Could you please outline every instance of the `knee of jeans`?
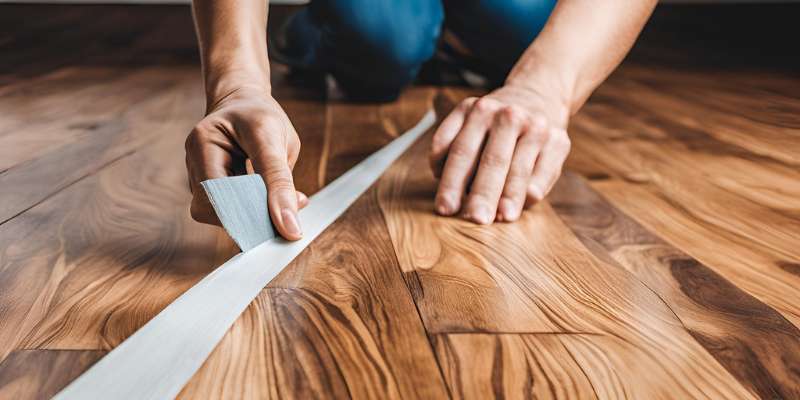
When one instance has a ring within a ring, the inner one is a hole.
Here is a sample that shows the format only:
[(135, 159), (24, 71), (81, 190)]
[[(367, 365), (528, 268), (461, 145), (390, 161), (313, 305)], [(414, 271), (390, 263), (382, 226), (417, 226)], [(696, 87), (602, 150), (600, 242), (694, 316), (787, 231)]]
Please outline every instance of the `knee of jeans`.
[(536, 38), (544, 26), (556, 4), (556, 0), (479, 0), (487, 18), (491, 25), (497, 26), (506, 33), (511, 44), (523, 50)]
[(354, 50), (352, 56), (360, 58), (367, 64), (382, 68), (395, 68), (399, 70), (411, 69), (417, 67), (432, 57), (439, 36), (444, 13), (440, 2), (427, 0), (381, 1), (367, 0), (327, 0), (336, 21), (334, 30), (338, 32), (347, 32), (343, 35), (337, 35), (337, 39), (348, 39), (351, 43), (338, 43), (336, 47)]

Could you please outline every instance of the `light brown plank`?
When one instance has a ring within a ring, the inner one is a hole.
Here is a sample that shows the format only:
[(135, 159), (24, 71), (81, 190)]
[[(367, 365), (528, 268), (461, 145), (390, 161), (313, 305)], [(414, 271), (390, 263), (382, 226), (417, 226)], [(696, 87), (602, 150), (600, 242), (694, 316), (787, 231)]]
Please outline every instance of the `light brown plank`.
[[(37, 149), (26, 162), (15, 164), (0, 174), (0, 186), (14, 190), (4, 190), (0, 204), (0, 223), (5, 222), (84, 177), (154, 141), (175, 129), (186, 130), (185, 125), (177, 125), (173, 118), (179, 115), (185, 120), (187, 107), (187, 90), (197, 90), (194, 68), (170, 68), (152, 69), (141, 74), (139, 80), (147, 79), (153, 84), (145, 86), (150, 91), (118, 87), (111, 99), (95, 98), (82, 102), (97, 112), (73, 114), (71, 109), (75, 107), (70, 95), (69, 86), (60, 89), (62, 105), (71, 114), (71, 118), (56, 118), (54, 123), (22, 127), (3, 137), (8, 139), (6, 146), (11, 147), (12, 142), (35, 140), (31, 145)], [(63, 145), (41, 146), (41, 142), (57, 133), (67, 131), (54, 142), (63, 141)], [(109, 102), (110, 109), (97, 108), (95, 101)], [(197, 119), (197, 112), (203, 108), (196, 108), (190, 115)], [(29, 153), (22, 147), (21, 154)]]
[[(664, 301), (629, 273), (591, 254), (545, 203), (528, 212), (516, 223), (479, 226), (455, 219), (437, 217), (431, 212), (435, 181), (431, 175), (418, 173), (419, 166), (424, 165), (429, 139), (420, 142), (389, 171), (379, 183), (379, 198), (398, 257), (429, 334), (464, 332), (499, 333), (582, 333), (603, 335), (615, 338), (614, 347), (606, 350), (610, 353), (621, 348), (622, 344), (637, 349), (636, 358), (648, 363), (648, 371), (659, 378), (639, 389), (641, 394), (666, 395), (667, 388), (698, 397), (725, 398), (751, 397), (750, 393), (694, 340)], [(632, 369), (626, 369), (624, 379), (637, 379)]]
[(183, 137), (194, 122), (202, 105), (197, 82), (181, 86), (169, 95), (170, 101), (156, 100), (152, 106), (162, 106), (157, 124), (134, 125), (126, 135), (134, 136), (142, 126), (154, 129), (149, 134), (160, 138), (139, 151), (123, 158), (109, 167), (80, 181), (10, 221), (0, 225), (0, 301), (4, 306), (0, 310), (0, 357), (15, 348), (110, 349), (128, 336), (167, 304), (221, 261), (217, 259), (217, 237), (227, 240), (215, 229), (195, 223), (188, 217), (189, 196), (182, 157), (174, 157), (182, 152)]

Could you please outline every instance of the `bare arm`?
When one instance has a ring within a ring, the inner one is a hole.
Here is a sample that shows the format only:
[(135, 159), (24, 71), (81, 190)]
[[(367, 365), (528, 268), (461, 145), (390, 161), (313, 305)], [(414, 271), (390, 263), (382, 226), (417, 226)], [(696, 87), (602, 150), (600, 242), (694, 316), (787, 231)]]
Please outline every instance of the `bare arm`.
[(270, 92), (269, 68), (266, 39), (268, 1), (262, 0), (193, 0), (193, 12), (201, 55), (208, 106), (241, 86), (246, 86)]
[(584, 0), (558, 1), (548, 22), (539, 36), (526, 51), (508, 76), (507, 84), (533, 88), (551, 86), (547, 89), (559, 94), (564, 107), (572, 114), (578, 111), (593, 91), (618, 65), (629, 50), (649, 17), (657, 1), (653, 0), (627, 1), (605, 1), (602, 5)]
[(220, 224), (200, 184), (203, 180), (245, 173), (247, 158), (251, 161), (254, 172), (262, 175), (268, 190), (268, 210), (279, 233), (287, 239), (297, 240), (302, 235), (297, 215), (298, 208), (307, 202), (305, 195), (295, 191), (291, 171), (299, 153), (300, 143), (294, 128), (285, 113), (272, 96), (270, 82), (266, 40), (267, 4), (266, 0), (194, 0), (193, 8), (201, 54), (206, 93), (207, 114), (195, 127), (186, 140), (186, 160), (193, 197), (191, 211), (193, 218), (201, 222)]
[(570, 141), (566, 131), (569, 119), (585, 102), (593, 91), (616, 67), (632, 45), (656, 4), (656, 0), (629, 1), (625, 0), (604, 1), (601, 5), (585, 0), (560, 0), (543, 30), (522, 56), (508, 76), (504, 86), (481, 98), (467, 98), (444, 120), (434, 136), (430, 158), (434, 174), (441, 179), (436, 199), (436, 211), (444, 215), (452, 215), (460, 211), (463, 217), (479, 223), (517, 220), (523, 209), (541, 200), (557, 181), (570, 148)]

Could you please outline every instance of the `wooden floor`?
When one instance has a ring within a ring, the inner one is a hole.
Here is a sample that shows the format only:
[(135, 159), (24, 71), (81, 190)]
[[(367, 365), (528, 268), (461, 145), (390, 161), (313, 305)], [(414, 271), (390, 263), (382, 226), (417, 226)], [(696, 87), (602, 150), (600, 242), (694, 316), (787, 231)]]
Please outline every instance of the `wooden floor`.
[[(798, 6), (660, 7), (635, 51), (571, 123), (572, 150), (567, 171), (549, 198), (515, 223), (482, 227), (431, 213), (435, 183), (424, 161), (428, 140), (419, 141), (384, 177), (259, 295), (180, 394), (182, 398), (622, 398), (799, 399), (800, 391), (800, 60), (794, 43)], [(188, 7), (74, 7), (1, 5), (0, 36), (0, 398), (46, 398), (59, 390), (237, 250), (221, 230), (191, 222), (182, 147), (185, 135), (202, 114), (204, 102)], [(417, 121), (434, 100), (456, 101), (470, 92), (462, 88), (413, 87), (394, 104), (375, 105), (326, 102), (312, 88), (298, 89), (276, 72), (276, 92), (304, 140), (295, 180), (303, 191), (314, 192)]]

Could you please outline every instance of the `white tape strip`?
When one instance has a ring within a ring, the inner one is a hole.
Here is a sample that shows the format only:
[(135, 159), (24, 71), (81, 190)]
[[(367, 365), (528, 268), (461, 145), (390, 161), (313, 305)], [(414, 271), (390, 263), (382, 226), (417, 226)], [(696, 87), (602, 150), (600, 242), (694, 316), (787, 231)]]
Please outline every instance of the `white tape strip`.
[(134, 400), (174, 398), (200, 367), (236, 319), (267, 284), (272, 279), (323, 231), (341, 215), (363, 192), (367, 190), (400, 155), (435, 122), (434, 112), (430, 110), (416, 126), (351, 169), (312, 197), (309, 205), (299, 213), (304, 227), (304, 238), (291, 243), (277, 237), (249, 251), (237, 255), (215, 270), (178, 298), (146, 324), (58, 394), (54, 399), (129, 399)]

